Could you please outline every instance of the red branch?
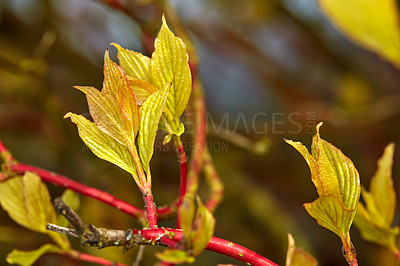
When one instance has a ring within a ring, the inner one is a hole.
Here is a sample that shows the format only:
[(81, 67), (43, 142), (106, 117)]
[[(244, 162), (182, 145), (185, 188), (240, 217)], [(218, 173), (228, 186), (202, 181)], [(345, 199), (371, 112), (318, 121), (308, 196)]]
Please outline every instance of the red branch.
[[(240, 261), (247, 263), (253, 266), (278, 266), (275, 263), (255, 252), (235, 243), (216, 237), (212, 237), (209, 243), (206, 248), (208, 250), (228, 256)], [(159, 229), (150, 229), (132, 230), (132, 234), (136, 234), (140, 235), (146, 239), (153, 241), (157, 241), (161, 236), (165, 236), (161, 239), (161, 243), (170, 247), (171, 248), (176, 248), (176, 243), (179, 243), (182, 239), (183, 231), (181, 230), (161, 228)], [(166, 231), (167, 232), (172, 232), (172, 238), (171, 238), (165, 237)]]
[[(187, 159), (185, 151), (182, 142), (178, 136), (175, 141), (175, 145), (180, 165), (180, 188), (178, 204), (178, 210), (182, 204), (184, 196), (185, 196), (187, 188)], [(176, 228), (179, 229), (180, 227), (180, 222), (179, 211), (177, 214)]]
[(114, 262), (98, 257), (83, 253), (77, 252), (79, 251), (71, 250), (73, 251), (68, 251), (64, 253), (66, 255), (70, 257), (81, 261), (94, 263), (99, 265), (114, 266), (127, 266), (129, 265)]
[(152, 193), (151, 194), (151, 190), (148, 194), (143, 195), (143, 199), (145, 204), (145, 210), (146, 210), (150, 228), (154, 229), (157, 228), (157, 218), (155, 205)]
[(16, 163), (18, 164), (11, 165), (9, 170), (22, 174), (27, 171), (34, 172), (40, 176), (42, 180), (65, 188), (70, 189), (80, 194), (85, 195), (98, 200), (107, 204), (127, 214), (136, 218), (140, 218), (145, 216), (145, 211), (141, 209), (127, 203), (115, 197), (110, 194), (95, 188), (87, 186), (78, 182), (72, 180), (66, 177), (47, 171), (43, 169), (20, 163)]

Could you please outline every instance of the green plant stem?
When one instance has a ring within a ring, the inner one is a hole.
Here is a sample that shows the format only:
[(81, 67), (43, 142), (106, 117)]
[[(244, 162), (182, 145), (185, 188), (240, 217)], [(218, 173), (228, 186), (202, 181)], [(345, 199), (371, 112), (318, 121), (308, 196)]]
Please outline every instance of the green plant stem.
[[(185, 196), (187, 187), (187, 159), (185, 151), (181, 140), (179, 136), (175, 136), (177, 137), (174, 140), (175, 146), (179, 161), (180, 165), (180, 187), (178, 203), (178, 210), (182, 204), (184, 196)], [(180, 227), (180, 219), (179, 212), (177, 212), (176, 228), (179, 229)]]

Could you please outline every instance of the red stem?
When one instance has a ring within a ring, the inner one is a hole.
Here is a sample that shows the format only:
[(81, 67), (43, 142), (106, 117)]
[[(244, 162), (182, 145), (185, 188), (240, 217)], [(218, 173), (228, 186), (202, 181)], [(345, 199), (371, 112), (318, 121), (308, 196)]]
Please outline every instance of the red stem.
[(47, 171), (43, 169), (19, 163), (9, 166), (11, 171), (23, 174), (27, 171), (34, 172), (40, 176), (42, 180), (74, 191), (83, 195), (85, 195), (98, 200), (107, 204), (129, 215), (136, 218), (140, 218), (145, 216), (145, 212), (144, 210), (131, 205), (115, 197), (110, 194), (95, 188), (87, 186), (78, 182), (72, 180), (66, 177)]
[(143, 195), (143, 199), (145, 204), (145, 210), (146, 210), (150, 228), (155, 229), (158, 227), (157, 224), (157, 220), (156, 209), (152, 193), (150, 190), (147, 194)]
[[(187, 187), (187, 159), (185, 151), (182, 142), (179, 137), (177, 137), (175, 143), (177, 154), (179, 159), (180, 167), (180, 188), (178, 204), (178, 209), (179, 209), (183, 202), (184, 197), (186, 193)], [(180, 222), (179, 211), (177, 214), (176, 228), (179, 229), (180, 227)]]
[(127, 266), (129, 265), (118, 263), (111, 261), (98, 257), (83, 253), (78, 252), (78, 251), (73, 250), (71, 251), (65, 252), (64, 254), (70, 257), (81, 261), (95, 263), (95, 264), (111, 266)]
[[(212, 237), (208, 244), (206, 248), (208, 250), (228, 256), (240, 261), (247, 263), (253, 266), (276, 266), (278, 265), (257, 253), (242, 246), (220, 238)], [(172, 238), (165, 237), (161, 238), (161, 243), (168, 246), (172, 248), (176, 248), (176, 243), (182, 241), (183, 232), (182, 230), (161, 228), (159, 229), (152, 229), (132, 230), (132, 233), (140, 235), (148, 240), (156, 241), (161, 236), (165, 235), (166, 231), (168, 232), (172, 232), (173, 234)]]

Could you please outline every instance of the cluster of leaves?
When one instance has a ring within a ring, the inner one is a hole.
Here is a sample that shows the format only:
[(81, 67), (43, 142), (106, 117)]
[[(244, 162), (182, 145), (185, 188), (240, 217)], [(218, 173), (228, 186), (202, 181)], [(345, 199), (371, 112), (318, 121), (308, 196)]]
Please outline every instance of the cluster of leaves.
[[(28, 251), (23, 251), (14, 249), (7, 257), (7, 262), (11, 264), (27, 265), (31, 265), (41, 256), (46, 253), (58, 253), (62, 254), (71, 251), (71, 247), (68, 238), (64, 235), (59, 234), (45, 229), (48, 223), (56, 223), (62, 226), (67, 226), (68, 223), (62, 215), (57, 215), (53, 206), (51, 200), (47, 187), (43, 184), (38, 174), (27, 172), (22, 176), (17, 176), (0, 183), (0, 203), (2, 207), (14, 221), (23, 227), (36, 232), (46, 234), (53, 240), (54, 244), (45, 244), (36, 250)], [(78, 208), (80, 204), (78, 195), (72, 191), (66, 189), (61, 198), (74, 209)]]
[(142, 193), (146, 194), (151, 186), (151, 177), (149, 163), (152, 156), (156, 133), (159, 127), (169, 132), (163, 143), (170, 141), (173, 135), (180, 136), (185, 129), (179, 119), (186, 107), (191, 93), (191, 76), (185, 44), (170, 31), (164, 17), (163, 24), (155, 42), (155, 50), (151, 58), (139, 53), (125, 49), (117, 44), (113, 44), (118, 50), (119, 65), (111, 60), (107, 50), (104, 61), (104, 79), (102, 92), (93, 87), (79, 86), (75, 87), (86, 94), (90, 113), (94, 121), (90, 121), (81, 115), (70, 113), (66, 114), (78, 127), (80, 137), (93, 153), (100, 158), (115, 164), (132, 174), (134, 179)]
[(359, 200), (361, 189), (359, 175), (357, 170), (350, 159), (345, 156), (340, 150), (328, 142), (320, 138), (319, 130), (323, 123), (317, 125), (317, 132), (313, 139), (310, 154), (305, 146), (299, 142), (294, 142), (290, 140), (285, 140), (300, 152), (306, 161), (311, 171), (311, 178), (317, 189), (319, 197), (315, 202), (303, 204), (307, 211), (320, 225), (328, 229), (336, 234), (341, 238), (344, 248), (348, 254), (349, 258), (348, 260), (353, 261), (354, 254), (351, 254), (351, 244), (349, 232), (351, 225), (356, 214), (357, 206)]

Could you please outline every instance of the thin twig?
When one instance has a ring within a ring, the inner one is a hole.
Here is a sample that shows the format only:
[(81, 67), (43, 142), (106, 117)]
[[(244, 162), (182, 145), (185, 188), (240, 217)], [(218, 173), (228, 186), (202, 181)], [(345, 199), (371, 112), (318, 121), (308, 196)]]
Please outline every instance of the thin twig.
[[(180, 189), (178, 203), (178, 210), (182, 204), (184, 196), (185, 196), (187, 188), (187, 159), (185, 151), (181, 140), (179, 136), (178, 135), (175, 139), (175, 143), (176, 151), (178, 156), (180, 167)], [(179, 229), (180, 227), (180, 220), (179, 213), (177, 213), (176, 228)]]

